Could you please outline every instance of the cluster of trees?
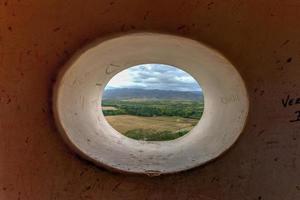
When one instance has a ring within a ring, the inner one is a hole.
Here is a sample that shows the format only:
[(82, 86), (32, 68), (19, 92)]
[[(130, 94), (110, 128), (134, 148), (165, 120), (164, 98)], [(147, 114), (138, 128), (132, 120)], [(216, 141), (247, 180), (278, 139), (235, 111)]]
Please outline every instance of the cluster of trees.
[(164, 141), (173, 140), (178, 138), (188, 133), (190, 131), (183, 130), (175, 132), (169, 131), (168, 130), (162, 131), (158, 131), (151, 129), (132, 129), (134, 130), (127, 131), (124, 135), (130, 138), (138, 140), (149, 141)]
[(202, 115), (203, 111), (203, 103), (195, 101), (174, 101), (170, 100), (160, 101), (114, 101), (106, 100), (102, 102), (102, 106), (112, 106), (118, 109), (116, 110), (103, 110), (104, 116), (113, 115), (118, 115), (127, 114), (139, 116), (153, 117), (154, 116), (176, 116), (180, 117), (189, 118), (200, 119)]

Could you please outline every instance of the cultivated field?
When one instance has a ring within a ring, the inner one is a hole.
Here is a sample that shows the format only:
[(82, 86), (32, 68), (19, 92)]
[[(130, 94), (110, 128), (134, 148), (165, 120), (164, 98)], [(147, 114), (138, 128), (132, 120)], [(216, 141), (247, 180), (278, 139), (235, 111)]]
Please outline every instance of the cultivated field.
[(107, 120), (111, 126), (119, 132), (133, 139), (149, 141), (163, 141), (176, 139), (186, 134), (197, 124), (203, 113), (203, 102), (191, 101), (163, 100), (138, 100), (134, 99), (129, 101), (111, 100), (102, 101), (102, 110)]
[(106, 116), (106, 118), (110, 125), (114, 127), (119, 132), (124, 134), (129, 131), (135, 129), (151, 129), (156, 130), (159, 132), (165, 131), (169, 131), (173, 132), (186, 130), (189, 131), (196, 125), (198, 121), (197, 119), (193, 119), (177, 117), (165, 117), (161, 116), (157, 117), (144, 117), (128, 115), (116, 115), (114, 116)]

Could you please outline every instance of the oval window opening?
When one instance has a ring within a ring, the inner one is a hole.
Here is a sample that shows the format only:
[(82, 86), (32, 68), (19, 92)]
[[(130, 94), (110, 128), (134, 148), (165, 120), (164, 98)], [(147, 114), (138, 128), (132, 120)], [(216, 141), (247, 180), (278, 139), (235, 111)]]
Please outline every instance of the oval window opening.
[[(229, 60), (217, 51), (195, 40), (172, 35), (153, 33), (134, 33), (107, 39), (101, 39), (81, 50), (65, 65), (57, 78), (53, 94), (53, 111), (56, 124), (66, 143), (82, 157), (93, 162), (97, 165), (118, 171), (151, 175), (175, 173), (202, 165), (220, 156), (235, 143), (245, 127), (249, 109), (249, 100), (244, 80)], [(198, 102), (187, 98), (198, 93), (201, 98)], [(133, 90), (145, 92), (143, 96), (139, 93), (129, 96)], [(203, 110), (203, 99), (201, 87), (204, 93), (205, 109)], [(193, 77), (184, 74), (180, 69), (190, 73)], [(112, 97), (113, 93), (119, 94), (120, 98)], [(161, 65), (160, 63), (169, 63), (174, 66)], [(197, 82), (202, 83), (200, 87)]]
[(108, 123), (116, 130), (120, 133), (132, 139), (147, 141), (167, 141), (176, 139), (187, 134), (196, 126), (202, 115), (204, 108), (204, 99), (201, 87), (195, 79), (188, 73), (176, 67), (163, 64), (143, 64), (131, 67), (118, 73), (109, 81), (104, 90), (102, 98), (102, 111)]

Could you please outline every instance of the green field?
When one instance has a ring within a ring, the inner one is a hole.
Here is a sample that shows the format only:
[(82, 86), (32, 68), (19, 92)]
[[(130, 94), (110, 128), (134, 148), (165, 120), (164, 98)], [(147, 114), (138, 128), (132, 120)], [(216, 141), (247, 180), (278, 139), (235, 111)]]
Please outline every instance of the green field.
[[(203, 110), (203, 106), (204, 106), (202, 102), (192, 101), (163, 100), (132, 100), (121, 101), (115, 100), (105, 100), (101, 102), (103, 107), (103, 112), (105, 116), (116, 115), (123, 115), (127, 114), (131, 115), (140, 116), (150, 117), (157, 116), (177, 116), (181, 117), (186, 118), (200, 119), (202, 115)], [(115, 109), (104, 109), (107, 107), (113, 108)]]
[(136, 100), (119, 101), (115, 100), (104, 100), (102, 103), (102, 110), (109, 124), (119, 132), (133, 139), (149, 141), (161, 141), (172, 140), (182, 136), (189, 132), (197, 123), (202, 116), (203, 108), (203, 102), (189, 101), (163, 100), (164, 101)]

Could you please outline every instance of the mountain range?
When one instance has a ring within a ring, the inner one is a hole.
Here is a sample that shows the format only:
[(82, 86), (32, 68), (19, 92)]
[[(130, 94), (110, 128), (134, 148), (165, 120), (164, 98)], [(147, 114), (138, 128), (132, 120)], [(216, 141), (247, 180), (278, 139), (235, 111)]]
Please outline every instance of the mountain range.
[(179, 91), (169, 90), (147, 89), (125, 88), (119, 88), (117, 89), (106, 89), (104, 92), (103, 96), (103, 100), (129, 100), (133, 99), (146, 100), (178, 100), (197, 101), (203, 101), (203, 93), (200, 91)]

